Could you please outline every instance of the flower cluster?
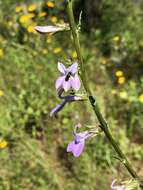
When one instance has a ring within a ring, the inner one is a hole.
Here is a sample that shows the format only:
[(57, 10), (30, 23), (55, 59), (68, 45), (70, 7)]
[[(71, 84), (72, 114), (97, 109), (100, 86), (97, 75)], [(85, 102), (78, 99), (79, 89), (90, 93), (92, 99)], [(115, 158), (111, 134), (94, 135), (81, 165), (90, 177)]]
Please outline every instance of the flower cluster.
[[(82, 101), (83, 99), (82, 97), (74, 95), (71, 95), (63, 96), (63, 93), (68, 91), (71, 89), (75, 91), (76, 92), (80, 89), (81, 85), (81, 83), (78, 74), (78, 65), (76, 62), (67, 68), (61, 63), (59, 61), (57, 67), (59, 68), (57, 69), (61, 72), (61, 76), (56, 80), (55, 85), (56, 89), (58, 92), (58, 97), (63, 101), (51, 110), (50, 114), (51, 118), (53, 116), (57, 116), (57, 113), (62, 109), (63, 109), (66, 104), (70, 102), (78, 101)], [(79, 124), (77, 124), (74, 128), (73, 132), (74, 138), (74, 140), (68, 144), (67, 148), (67, 152), (71, 152), (72, 153), (74, 157), (79, 157), (82, 152), (84, 148), (85, 142), (85, 140), (91, 137), (96, 133), (92, 131), (87, 131), (79, 132), (78, 134), (77, 130), (82, 126)]]

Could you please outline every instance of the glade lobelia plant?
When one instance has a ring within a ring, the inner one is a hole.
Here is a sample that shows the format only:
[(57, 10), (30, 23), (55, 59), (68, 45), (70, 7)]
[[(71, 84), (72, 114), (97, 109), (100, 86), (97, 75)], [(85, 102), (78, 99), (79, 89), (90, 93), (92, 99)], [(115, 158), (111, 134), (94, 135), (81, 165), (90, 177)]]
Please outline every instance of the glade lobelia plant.
[[(137, 174), (134, 170), (132, 166), (114, 139), (109, 129), (109, 127), (100, 110), (96, 100), (95, 95), (93, 95), (89, 87), (89, 82), (88, 84), (87, 79), (83, 60), (81, 52), (81, 50), (79, 38), (79, 31), (80, 29), (78, 24), (78, 27), (75, 23), (75, 21), (73, 11), (73, 1), (71, 0), (67, 0), (67, 12), (69, 20), (69, 26), (68, 24), (52, 26), (39, 26), (35, 27), (35, 30), (41, 33), (53, 33), (65, 31), (69, 31), (70, 29), (72, 36), (72, 40), (77, 54), (78, 62), (78, 66), (77, 63), (73, 63), (70, 67), (66, 68), (63, 64), (59, 63), (58, 64), (58, 68), (62, 74), (57, 80), (56, 83), (56, 90), (57, 88), (59, 98), (63, 101), (58, 105), (51, 111), (50, 116), (56, 116), (57, 114), (67, 103), (75, 101), (80, 101), (86, 99), (81, 96), (76, 95), (72, 96), (70, 95), (66, 96), (62, 96), (63, 93), (66, 92), (71, 89), (78, 91), (82, 82), (82, 85), (85, 91), (86, 97), (93, 110), (93, 112), (97, 118), (99, 122), (99, 126), (101, 130), (102, 130), (112, 146), (118, 155), (118, 158), (128, 171), (132, 177), (134, 179), (140, 184), (140, 188), (143, 189), (143, 183)], [(74, 140), (68, 145), (67, 150), (68, 152), (72, 152), (75, 157), (78, 157), (81, 153), (84, 147), (85, 141), (87, 139), (93, 136), (94, 136), (96, 130), (89, 130), (82, 132), (78, 133), (74, 131)], [(78, 76), (78, 75), (78, 69), (79, 67), (81, 83)], [(118, 189), (114, 187), (114, 182), (112, 185), (113, 189)], [(79, 128), (78, 125), (74, 128)]]

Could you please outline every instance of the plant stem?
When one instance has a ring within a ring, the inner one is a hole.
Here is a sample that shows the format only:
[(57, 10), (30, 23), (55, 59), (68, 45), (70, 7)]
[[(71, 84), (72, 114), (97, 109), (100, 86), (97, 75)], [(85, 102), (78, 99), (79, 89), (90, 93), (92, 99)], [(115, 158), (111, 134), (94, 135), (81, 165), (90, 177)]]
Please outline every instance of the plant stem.
[(73, 38), (74, 44), (76, 50), (79, 63), (80, 67), (81, 74), (81, 79), (84, 87), (89, 99), (89, 101), (93, 109), (93, 110), (97, 117), (101, 128), (104, 132), (109, 141), (115, 150), (119, 157), (119, 158), (126, 168), (130, 174), (133, 178), (139, 181), (141, 189), (143, 189), (143, 183), (132, 167), (132, 166), (129, 162), (124, 154), (114, 139), (111, 133), (108, 128), (108, 126), (104, 118), (101, 113), (96, 101), (91, 92), (89, 86), (87, 82), (86, 73), (84, 67), (83, 59), (81, 53), (80, 43), (79, 38), (79, 33), (76, 26), (74, 17), (73, 13), (72, 0), (67, 0), (67, 11), (69, 19), (70, 26)]

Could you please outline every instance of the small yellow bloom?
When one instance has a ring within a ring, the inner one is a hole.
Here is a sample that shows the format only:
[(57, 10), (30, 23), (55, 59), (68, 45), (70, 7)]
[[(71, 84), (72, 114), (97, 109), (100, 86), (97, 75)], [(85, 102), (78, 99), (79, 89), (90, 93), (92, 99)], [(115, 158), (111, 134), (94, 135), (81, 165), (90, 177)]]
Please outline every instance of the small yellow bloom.
[(142, 93), (139, 97), (139, 100), (142, 104), (143, 102), (143, 95)]
[(19, 5), (20, 6), (16, 6), (15, 11), (17, 13), (21, 12), (23, 9), (23, 7)]
[(28, 26), (27, 29), (28, 32), (31, 33), (36, 33), (36, 32), (33, 26)]
[(61, 52), (61, 48), (54, 48), (53, 51), (56, 55), (57, 54)]
[(123, 91), (119, 93), (120, 98), (123, 99), (127, 99), (128, 97), (128, 95), (126, 91)]
[(113, 39), (114, 42), (118, 42), (120, 40), (120, 36), (114, 36)]
[(0, 97), (4, 96), (4, 91), (2, 90), (0, 90)]
[(115, 76), (118, 77), (119, 77), (123, 76), (123, 72), (120, 70), (119, 70), (115, 72)]
[(37, 7), (34, 3), (33, 5), (29, 5), (28, 7), (28, 11), (31, 12), (35, 11)]
[(34, 13), (30, 13), (26, 15), (28, 16), (26, 17), (30, 17), (28, 18), (30, 19), (35, 17), (35, 14)]
[(58, 20), (56, 16), (52, 16), (50, 20), (51, 20), (51, 22), (55, 24), (55, 22), (56, 24)]
[(44, 48), (43, 50), (42, 48), (42, 52), (43, 54), (47, 54), (48, 53), (48, 49)]
[(48, 0), (47, 5), (49, 8), (54, 8), (55, 7), (55, 3), (51, 1), (49, 1)]
[(39, 17), (44, 17), (48, 14), (44, 11), (43, 11), (39, 13)]
[(35, 17), (35, 14), (33, 13), (28, 13), (30, 14), (22, 15), (19, 20), (21, 24), (22, 22), (22, 24), (28, 22), (31, 18)]
[(6, 147), (7, 147), (8, 143), (6, 140), (2, 140), (1, 138), (0, 143), (0, 149), (2, 149)]
[(28, 21), (29, 19), (30, 18), (25, 15), (24, 15), (22, 16), (21, 16), (19, 20), (21, 22), (19, 23), (24, 23)]
[(101, 60), (101, 63), (105, 65), (106, 64), (108, 63), (108, 60), (104, 58)]
[(122, 76), (118, 78), (118, 84), (124, 84), (125, 82), (125, 77)]
[(0, 49), (0, 57), (3, 57), (4, 53), (3, 49)]
[(77, 58), (77, 54), (75, 50), (72, 54), (73, 59), (74, 58)]

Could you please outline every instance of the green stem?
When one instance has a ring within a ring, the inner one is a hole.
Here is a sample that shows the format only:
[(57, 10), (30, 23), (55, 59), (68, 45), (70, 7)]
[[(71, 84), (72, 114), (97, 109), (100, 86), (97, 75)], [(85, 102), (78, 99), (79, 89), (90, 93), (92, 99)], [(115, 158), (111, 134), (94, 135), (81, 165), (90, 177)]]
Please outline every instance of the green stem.
[(83, 59), (81, 53), (80, 43), (79, 38), (79, 33), (76, 26), (74, 17), (73, 13), (72, 0), (67, 0), (67, 11), (69, 19), (70, 26), (72, 34), (75, 47), (77, 54), (78, 59), (80, 67), (81, 74), (81, 78), (82, 82), (87, 94), (88, 94), (89, 101), (93, 109), (93, 110), (97, 117), (100, 124), (101, 129), (103, 130), (106, 136), (113, 147), (118, 155), (120, 159), (132, 177), (139, 181), (141, 189), (143, 189), (143, 183), (132, 167), (132, 166), (129, 162), (124, 154), (114, 139), (111, 133), (108, 128), (108, 126), (104, 118), (101, 113), (96, 101), (91, 92), (89, 86), (87, 82), (86, 73), (84, 67)]

